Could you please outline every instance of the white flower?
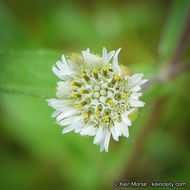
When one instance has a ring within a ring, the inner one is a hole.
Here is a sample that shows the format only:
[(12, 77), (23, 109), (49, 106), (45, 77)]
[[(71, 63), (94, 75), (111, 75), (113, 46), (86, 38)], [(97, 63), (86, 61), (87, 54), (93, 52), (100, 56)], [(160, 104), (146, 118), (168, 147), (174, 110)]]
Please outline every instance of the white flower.
[(129, 117), (131, 113), (133, 113), (136, 108), (143, 107), (145, 103), (139, 100), (139, 97), (142, 96), (140, 85), (144, 84), (148, 80), (142, 79), (144, 74), (135, 74), (131, 76), (122, 76), (121, 69), (118, 63), (118, 55), (121, 49), (121, 48), (116, 51), (107, 52), (106, 48), (103, 48), (102, 57), (91, 53), (89, 49), (82, 51), (82, 54), (72, 54), (65, 59), (64, 54), (62, 57), (62, 61), (58, 61), (55, 66), (52, 67), (53, 71), (62, 81), (58, 82), (57, 92), (56, 93), (57, 99), (48, 99), (47, 101), (49, 106), (53, 107), (55, 110), (51, 117), (56, 117), (56, 120), (59, 125), (64, 127), (62, 133), (66, 133), (74, 130), (76, 133), (80, 133), (82, 135), (95, 136), (93, 144), (100, 145), (100, 151), (105, 150), (107, 153), (111, 134), (115, 141), (118, 141), (120, 136), (130, 137), (128, 127), (132, 125), (131, 121)]

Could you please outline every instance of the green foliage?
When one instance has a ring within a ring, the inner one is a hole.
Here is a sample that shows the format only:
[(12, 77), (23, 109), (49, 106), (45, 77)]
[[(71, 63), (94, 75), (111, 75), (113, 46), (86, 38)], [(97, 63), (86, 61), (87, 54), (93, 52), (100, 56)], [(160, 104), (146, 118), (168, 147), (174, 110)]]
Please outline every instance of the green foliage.
[(49, 97), (53, 97), (55, 93), (54, 89), (56, 86), (56, 82), (57, 80), (51, 69), (53, 64), (60, 59), (61, 53), (53, 51), (46, 51), (40, 50), (38, 51), (11, 51), (1, 52), (0, 55), (1, 70), (0, 73), (0, 87), (1, 91), (19, 93), (33, 96), (44, 97), (42, 98)]
[(172, 6), (170, 12), (169, 10), (169, 15), (165, 24), (164, 32), (163, 32), (159, 46), (159, 50), (160, 56), (162, 61), (169, 61), (174, 53), (175, 53), (176, 47), (179, 41), (180, 36), (181, 38), (181, 33), (184, 27), (184, 23), (186, 22), (186, 18), (189, 11), (189, 2), (188, 0), (184, 0), (178, 1), (180, 0), (174, 0), (170, 3), (172, 3)]

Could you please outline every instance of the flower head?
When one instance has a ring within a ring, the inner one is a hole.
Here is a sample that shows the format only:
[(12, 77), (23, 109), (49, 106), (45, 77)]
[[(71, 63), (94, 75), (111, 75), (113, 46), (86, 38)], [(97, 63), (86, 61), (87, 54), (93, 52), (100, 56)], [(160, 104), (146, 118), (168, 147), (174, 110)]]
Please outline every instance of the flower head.
[(52, 115), (52, 117), (56, 117), (56, 121), (60, 126), (64, 126), (62, 133), (66, 133), (73, 130), (77, 133), (88, 136), (95, 136), (94, 140), (94, 144), (100, 145), (100, 151), (108, 151), (108, 148), (111, 134), (115, 141), (119, 141), (119, 136), (129, 137), (128, 127), (131, 126), (130, 114), (133, 113), (136, 108), (144, 106), (144, 102), (138, 100), (142, 94), (140, 85), (144, 84), (147, 80), (143, 79), (143, 74), (125, 75), (122, 72), (118, 62), (118, 56), (120, 49), (107, 53), (107, 49), (103, 48), (102, 57), (91, 53), (89, 49), (82, 51), (82, 54), (71, 54), (67, 56), (67, 61), (64, 55), (62, 57), (62, 61), (58, 61), (54, 67), (53, 65), (53, 71), (62, 81), (58, 82), (57, 92), (56, 93), (57, 99), (48, 99), (48, 104), (56, 110)]

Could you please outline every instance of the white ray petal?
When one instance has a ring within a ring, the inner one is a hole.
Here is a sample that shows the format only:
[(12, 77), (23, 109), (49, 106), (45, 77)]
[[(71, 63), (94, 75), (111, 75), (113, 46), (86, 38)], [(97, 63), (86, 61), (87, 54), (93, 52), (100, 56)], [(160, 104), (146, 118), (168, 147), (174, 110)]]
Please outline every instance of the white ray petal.
[(98, 128), (91, 126), (87, 127), (84, 127), (80, 132), (81, 135), (94, 136), (95, 136), (98, 130)]
[(49, 99), (45, 100), (48, 102), (48, 105), (53, 107), (54, 105), (57, 106), (64, 106), (69, 105), (69, 102), (71, 101), (67, 100), (57, 99), (51, 98), (53, 99)]
[(129, 90), (132, 92), (137, 92), (141, 90), (141, 87), (139, 86), (135, 86)]
[(57, 89), (56, 96), (59, 98), (69, 98), (71, 95), (71, 86), (68, 82), (64, 82), (61, 81), (57, 82)]
[(59, 125), (64, 126), (66, 124), (70, 126), (64, 128), (62, 132), (62, 133), (66, 133), (71, 131), (75, 129), (75, 131), (78, 127), (82, 127), (84, 126), (80, 121), (82, 117), (83, 116), (75, 116), (62, 120), (59, 124)]
[(142, 81), (142, 77), (145, 75), (142, 73), (138, 74), (135, 74), (130, 77), (129, 76), (128, 85), (130, 88), (141, 85), (148, 81), (147, 79), (143, 79)]
[(114, 56), (115, 52), (114, 50), (110, 52), (109, 52), (107, 56), (107, 62), (109, 63), (113, 56)]
[(104, 63), (107, 64), (110, 62), (115, 53), (115, 51), (110, 51), (112, 52), (107, 53), (107, 51), (105, 47), (103, 47), (102, 54), (103, 60), (104, 58)]
[(103, 66), (103, 58), (97, 56), (93, 54), (91, 54), (89, 49), (82, 51), (82, 54), (84, 59), (84, 63), (87, 68), (92, 69)]
[(130, 105), (130, 106), (135, 107), (144, 107), (145, 103), (143, 102), (142, 101), (129, 99), (128, 101)]
[(120, 47), (116, 52), (113, 58), (112, 64), (113, 68), (114, 71), (119, 75), (121, 75), (121, 71), (120, 67), (118, 63), (118, 56), (121, 49)]
[(129, 133), (128, 126), (123, 122), (121, 122), (122, 129), (123, 135), (124, 136), (128, 138), (129, 137)]
[(105, 135), (104, 135), (100, 144), (100, 151), (101, 153), (104, 149), (104, 147)]
[(105, 47), (103, 47), (102, 52), (102, 57), (105, 59), (107, 59), (107, 51)]
[(109, 130), (106, 130), (105, 133), (104, 146), (106, 152), (108, 152), (109, 143), (110, 139), (110, 136), (111, 134)]
[(118, 136), (118, 137), (122, 135), (122, 129), (121, 122), (114, 122), (115, 133), (116, 132)]
[(99, 126), (99, 128), (93, 142), (93, 144), (100, 144), (104, 136), (103, 131), (104, 133), (103, 128), (102, 126)]
[(141, 80), (141, 81), (139, 85), (141, 85), (147, 82), (148, 80), (149, 79), (145, 79)]
[(104, 149), (104, 143), (103, 141), (100, 145), (100, 151), (101, 153)]
[(84, 119), (83, 121), (83, 117), (84, 116), (80, 115), (76, 117), (73, 121), (71, 125), (74, 125), (75, 127), (75, 133), (80, 133), (80, 132), (86, 125), (83, 123)]
[(114, 126), (110, 128), (110, 130), (112, 134), (112, 136), (115, 141), (119, 141), (118, 136), (119, 138), (119, 136), (115, 128), (114, 127)]
[(60, 71), (61, 70), (66, 70), (65, 66), (66, 65), (61, 62), (61, 61), (57, 61), (56, 64)]
[(70, 100), (66, 100), (56, 99), (51, 98), (53, 99), (49, 99), (45, 100), (49, 103), (47, 104), (58, 111), (63, 112), (64, 112), (70, 108)]
[(68, 63), (67, 63), (65, 58), (63, 54), (62, 56), (62, 61), (63, 62), (59, 61), (56, 62), (56, 66), (54, 66), (52, 67), (52, 71), (60, 78), (63, 80), (65, 80), (72, 76), (74, 73), (74, 71), (69, 67)]
[(144, 75), (143, 73), (137, 73), (139, 74), (134, 74), (130, 77), (131, 81), (135, 82), (139, 80), (141, 80)]
[(128, 117), (127, 113), (122, 113), (121, 116), (122, 119), (125, 124), (125, 125), (129, 126), (133, 125), (132, 124), (129, 118)]
[(68, 117), (70, 117), (77, 114), (78, 112), (79, 114), (79, 111), (75, 109), (70, 109), (72, 110), (66, 110), (68, 111), (64, 112), (57, 116), (56, 120), (59, 121)]
[(58, 122), (59, 125), (62, 126), (71, 125), (74, 119), (74, 117), (69, 117), (71, 118), (67, 118)]
[(55, 117), (62, 112), (55, 110), (57, 111), (54, 111), (51, 115), (51, 117)]
[(70, 68), (66, 60), (64, 55), (62, 55), (62, 61), (65, 69), (69, 71), (70, 71)]
[(142, 96), (142, 93), (133, 93), (130, 95), (130, 99), (138, 100), (139, 97)]
[(69, 66), (72, 71), (76, 74), (80, 75), (81, 71), (81, 65), (83, 61), (79, 59), (78, 62), (71, 60), (67, 60)]
[(74, 130), (74, 126), (67, 126), (69, 127), (65, 127), (62, 131), (62, 135), (63, 134), (73, 131), (71, 130)]

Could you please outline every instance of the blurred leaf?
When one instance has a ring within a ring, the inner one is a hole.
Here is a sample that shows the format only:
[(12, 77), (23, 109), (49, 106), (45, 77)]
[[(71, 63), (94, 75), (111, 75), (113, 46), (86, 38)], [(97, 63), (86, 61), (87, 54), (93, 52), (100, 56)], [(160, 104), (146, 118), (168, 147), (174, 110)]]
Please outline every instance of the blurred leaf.
[(175, 0), (170, 2), (172, 2), (172, 5), (167, 22), (166, 21), (164, 32), (163, 32), (159, 46), (159, 51), (162, 61), (168, 61), (172, 56), (173, 55), (180, 37), (182, 29), (183, 29), (189, 9), (189, 0), (184, 0), (178, 1), (180, 0)]
[(60, 59), (61, 53), (53, 51), (46, 51), (40, 50), (38, 51), (20, 51), (12, 52), (14, 51), (4, 52), (0, 52), (0, 63), (1, 67), (0, 74), (0, 90), (2, 91), (25, 94), (28, 95), (42, 97), (53, 97), (55, 94), (53, 90), (56, 86), (56, 82), (59, 79), (53, 74), (52, 70), (52, 66), (56, 61)]

